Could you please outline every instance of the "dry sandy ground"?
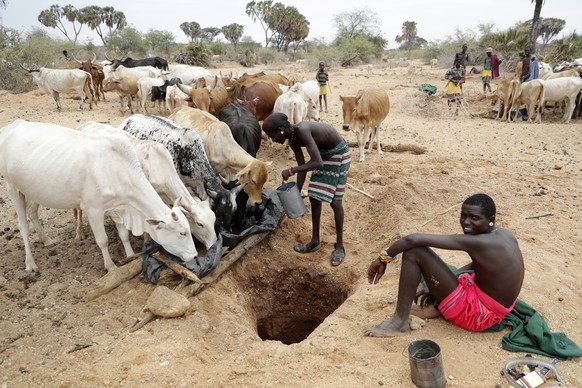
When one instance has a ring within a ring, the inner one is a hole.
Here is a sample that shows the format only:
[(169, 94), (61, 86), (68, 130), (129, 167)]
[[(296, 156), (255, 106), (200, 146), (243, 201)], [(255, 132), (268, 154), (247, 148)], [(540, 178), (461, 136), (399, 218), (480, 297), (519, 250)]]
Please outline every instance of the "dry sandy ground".
[[(329, 113), (322, 113), (323, 120), (341, 130), (340, 95), (355, 95), (358, 89), (371, 86), (385, 87), (393, 103), (381, 135), (383, 144), (425, 147), (426, 153), (400, 152), (370, 153), (364, 163), (353, 162), (348, 183), (374, 197), (370, 198), (350, 188), (345, 197), (345, 234), (347, 257), (340, 267), (332, 267), (329, 260), (335, 236), (331, 208), (324, 206), (322, 228), (323, 247), (318, 253), (303, 255), (293, 252), (293, 244), (310, 239), (310, 214), (295, 220), (283, 218), (279, 227), (234, 264), (216, 283), (191, 299), (193, 310), (183, 318), (156, 320), (133, 334), (127, 330), (141, 315), (141, 310), (154, 287), (140, 275), (90, 303), (81, 299), (93, 282), (105, 274), (101, 254), (92, 236), (81, 242), (74, 239), (74, 223), (69, 210), (42, 209), (41, 214), (50, 235), (59, 243), (53, 248), (44, 248), (33, 233), (33, 249), (41, 274), (31, 276), (24, 271), (24, 251), (13, 208), (3, 185), (0, 191), (0, 307), (0, 387), (65, 386), (363, 386), (412, 387), (407, 345), (416, 339), (431, 339), (439, 344), (449, 387), (508, 387), (500, 372), (507, 359), (522, 355), (501, 349), (501, 336), (506, 333), (470, 333), (439, 319), (427, 321), (424, 327), (398, 339), (365, 338), (360, 330), (388, 318), (395, 307), (400, 264), (391, 265), (379, 285), (369, 286), (364, 274), (370, 261), (399, 235), (413, 232), (459, 233), (458, 206), (469, 195), (483, 191), (496, 199), (499, 225), (514, 232), (525, 255), (526, 273), (521, 298), (541, 312), (552, 330), (566, 333), (573, 340), (582, 345), (581, 314), (582, 299), (580, 254), (582, 207), (582, 123), (561, 124), (556, 116), (545, 116), (543, 124), (501, 123), (487, 117), (488, 103), (479, 99), (481, 85), (479, 76), (470, 76), (465, 87), (471, 113), (486, 113), (476, 118), (463, 111), (457, 116), (449, 115), (442, 94), (444, 69), (431, 70), (425, 65), (411, 82), (405, 68), (385, 69), (377, 65), (369, 76), (364, 69), (330, 69)], [(63, 97), (63, 112), (57, 113), (50, 97), (34, 92), (18, 96), (0, 91), (0, 127), (20, 118), (74, 127), (91, 119), (117, 125), (123, 120), (117, 98), (111, 94), (93, 110), (78, 111), (78, 101)], [(268, 189), (280, 185), (280, 171), (293, 163), (281, 149), (264, 143), (257, 157), (271, 162)], [(565, 385), (582, 387), (582, 359), (558, 363)], [(317, 66), (300, 67), (296, 64), (255, 68), (311, 80)], [(120, 262), (124, 253), (112, 226), (108, 224), (112, 256)], [(437, 85), (440, 94), (427, 101), (416, 87), (423, 82)], [(469, 261), (464, 253), (441, 251), (451, 264), (462, 265)], [(226, 65), (220, 70), (242, 73), (244, 69)], [(133, 239), (135, 250), (140, 251), (142, 238)], [(350, 141), (355, 141), (355, 133), (341, 131)], [(265, 335), (294, 344), (262, 339)]]

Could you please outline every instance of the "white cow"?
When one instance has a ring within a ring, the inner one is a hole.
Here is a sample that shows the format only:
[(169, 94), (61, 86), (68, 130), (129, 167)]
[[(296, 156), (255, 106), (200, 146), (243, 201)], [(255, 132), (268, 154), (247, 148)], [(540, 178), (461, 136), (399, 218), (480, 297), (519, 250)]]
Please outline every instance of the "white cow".
[(542, 80), (536, 79), (521, 84), (517, 92), (513, 94), (512, 107), (517, 108), (527, 104), (528, 122), (531, 122), (535, 111), (536, 115), (535, 122), (541, 123), (541, 108), (543, 103), (544, 87)]
[(43, 66), (39, 69), (31, 70), (22, 67), (32, 76), (34, 81), (38, 86), (41, 91), (52, 96), (56, 104), (57, 112), (62, 110), (59, 93), (67, 93), (76, 92), (80, 97), (80, 105), (79, 107), (82, 111), (85, 98), (89, 98), (89, 105), (91, 110), (93, 106), (93, 100), (94, 94), (91, 86), (93, 82), (91, 74), (79, 69), (49, 69)]
[(148, 66), (126, 67), (120, 64), (118, 67), (110, 71), (109, 76), (116, 73), (120, 77), (130, 74), (134, 76), (138, 79), (144, 77), (158, 78), (162, 76), (162, 71), (154, 66)]
[(185, 84), (191, 84), (195, 82), (198, 78), (203, 77), (213, 77), (213, 74), (206, 69), (202, 67), (194, 66), (183, 64), (169, 64), (169, 71), (164, 73), (167, 77), (169, 79), (176, 77), (181, 79)]
[(286, 114), (290, 123), (292, 124), (296, 124), (304, 120), (309, 117), (317, 121), (320, 119), (319, 112), (317, 106), (310, 96), (307, 101), (298, 93), (290, 90), (277, 97), (273, 108), (273, 112), (280, 112)]
[[(116, 267), (108, 251), (108, 240), (104, 225), (104, 218), (106, 214), (112, 218), (125, 245), (129, 245), (129, 230), (136, 236), (146, 232), (169, 252), (188, 262), (198, 255), (186, 218), (178, 207), (169, 208), (162, 200), (148, 181), (140, 167), (138, 158), (132, 145), (126, 137), (91, 135), (53, 124), (29, 122), (19, 119), (0, 130), (0, 175), (4, 177), (8, 193), (13, 202), (18, 216), (19, 226), (24, 241), (26, 271), (38, 271), (37, 266), (31, 252), (26, 210), (26, 201), (51, 208), (66, 209), (81, 208), (88, 216), (96, 241), (102, 252), (105, 268), (109, 271)], [(41, 237), (46, 235), (35, 211), (29, 215)], [(139, 195), (128, 195), (130, 191)]]
[(177, 199), (186, 212), (190, 227), (194, 236), (209, 249), (218, 239), (214, 228), (216, 217), (210, 207), (210, 201), (192, 196), (182, 181), (176, 171), (172, 157), (168, 150), (160, 143), (150, 140), (141, 140), (125, 131), (109, 125), (90, 121), (76, 128), (83, 133), (119, 135), (127, 137), (133, 145), (140, 160), (141, 167), (146, 177), (163, 200), (167, 203), (174, 203)]
[(297, 82), (290, 87), (286, 90), (281, 89), (285, 92), (291, 90), (297, 92), (304, 97), (305, 100), (308, 101), (307, 98), (310, 97), (312, 98), (313, 102), (317, 102), (319, 97), (319, 86), (317, 80), (309, 80), (304, 82)]
[(566, 100), (567, 105), (564, 114), (563, 119), (566, 123), (570, 122), (576, 103), (576, 98), (578, 94), (582, 89), (582, 79), (578, 77), (566, 77), (560, 78), (539, 81), (543, 83), (544, 91), (542, 98), (541, 106), (544, 106), (545, 101), (561, 101)]
[[(149, 114), (146, 104), (148, 99), (151, 95), (152, 87), (157, 86), (161, 86), (165, 83), (164, 79), (160, 78), (143, 77), (138, 79), (137, 85), (138, 89), (138, 96), (140, 99), (140, 103), (141, 109), (143, 114)], [(161, 115), (161, 106), (158, 102), (158, 110)]]
[(183, 106), (188, 106), (188, 102), (185, 100), (190, 96), (179, 89), (177, 85), (172, 85), (167, 88), (166, 92), (166, 96), (165, 103), (166, 101), (166, 106), (171, 113), (175, 108)]

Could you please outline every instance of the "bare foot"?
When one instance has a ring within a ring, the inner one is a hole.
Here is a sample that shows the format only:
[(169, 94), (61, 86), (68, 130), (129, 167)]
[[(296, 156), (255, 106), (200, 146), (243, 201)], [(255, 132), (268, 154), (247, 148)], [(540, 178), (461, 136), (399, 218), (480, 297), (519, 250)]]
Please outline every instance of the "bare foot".
[(423, 307), (416, 305), (413, 304), (411, 308), (410, 314), (418, 317), (424, 319), (432, 319), (440, 316), (441, 314), (437, 308), (433, 305), (428, 305)]
[(401, 323), (396, 323), (391, 319), (383, 322), (379, 325), (372, 327), (363, 329), (363, 333), (368, 336), (375, 337), (392, 337), (404, 335), (410, 331), (408, 321)]

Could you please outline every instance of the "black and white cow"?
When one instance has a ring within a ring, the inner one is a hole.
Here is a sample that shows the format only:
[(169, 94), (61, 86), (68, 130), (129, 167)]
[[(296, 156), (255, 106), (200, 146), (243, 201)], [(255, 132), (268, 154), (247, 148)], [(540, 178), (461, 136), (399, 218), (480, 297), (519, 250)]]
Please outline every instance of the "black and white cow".
[(158, 86), (152, 86), (151, 91), (151, 101), (154, 102), (158, 101), (161, 103), (165, 102), (167, 89), (168, 87), (173, 85), (182, 83), (180, 78), (175, 77), (165, 81), (162, 85)]
[(177, 170), (185, 184), (190, 187), (197, 196), (204, 200), (209, 196), (214, 200), (213, 209), (216, 215), (219, 228), (229, 230), (232, 222), (232, 216), (236, 208), (235, 196), (238, 191), (236, 187), (230, 191), (223, 187), (219, 178), (210, 165), (200, 135), (194, 130), (180, 127), (170, 120), (163, 117), (134, 114), (127, 118), (118, 127), (142, 140), (154, 140), (164, 145), (172, 156)]

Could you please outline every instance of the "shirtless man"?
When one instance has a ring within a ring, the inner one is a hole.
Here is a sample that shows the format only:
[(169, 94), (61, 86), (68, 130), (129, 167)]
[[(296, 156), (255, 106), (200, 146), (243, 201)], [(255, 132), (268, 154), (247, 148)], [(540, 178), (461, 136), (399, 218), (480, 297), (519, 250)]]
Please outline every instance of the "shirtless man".
[[(427, 234), (412, 234), (399, 239), (387, 249), (385, 256), (372, 262), (368, 270), (368, 282), (375, 285), (386, 271), (386, 263), (403, 252), (397, 303), (394, 315), (377, 326), (364, 329), (364, 334), (371, 336), (397, 336), (409, 332), (408, 318), (411, 311), (413, 301), (420, 304), (412, 314), (425, 318), (432, 318), (442, 314), (445, 319), (460, 327), (474, 331), (482, 331), (501, 321), (513, 307), (521, 289), (524, 276), (524, 264), (521, 251), (515, 238), (509, 231), (495, 226), (496, 211), (494, 201), (486, 194), (476, 194), (466, 199), (461, 208), (460, 221), (464, 234), (443, 235)], [(475, 271), (456, 276), (445, 263), (430, 247), (467, 252), (472, 262), (460, 269)], [(423, 275), (428, 288), (415, 292)], [(439, 302), (438, 311), (433, 304), (435, 300)]]
[[(335, 266), (339, 265), (345, 257), (345, 251), (343, 243), (343, 235), (344, 213), (342, 200), (344, 195), (348, 172), (351, 162), (351, 157), (348, 144), (335, 128), (327, 124), (317, 122), (305, 121), (292, 125), (284, 113), (274, 113), (263, 122), (263, 130), (273, 141), (282, 144), (287, 140), (295, 156), (298, 165), (283, 170), (281, 174), (284, 182), (297, 173), (297, 185), (300, 191), (304, 184), (307, 172), (312, 170), (308, 191), (312, 212), (312, 237), (310, 243), (294, 245), (294, 250), (301, 253), (315, 252), (321, 248), (320, 235), (320, 221), (322, 209), (322, 201), (329, 202), (334, 213), (336, 232), (336, 241), (330, 263)], [(305, 162), (302, 147), (305, 147), (310, 157), (309, 161)]]

